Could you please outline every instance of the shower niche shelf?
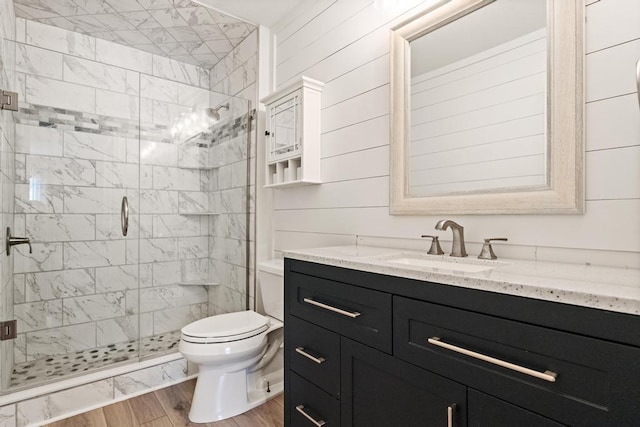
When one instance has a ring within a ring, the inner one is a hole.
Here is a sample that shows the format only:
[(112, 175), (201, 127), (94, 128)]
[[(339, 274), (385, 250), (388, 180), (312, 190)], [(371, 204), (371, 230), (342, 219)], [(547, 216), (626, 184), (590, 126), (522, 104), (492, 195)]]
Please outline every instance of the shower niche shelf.
[(207, 216), (218, 215), (221, 213), (217, 212), (180, 212), (177, 214), (184, 216)]
[(205, 171), (217, 169), (219, 167), (217, 166), (184, 166), (178, 165), (177, 167), (178, 169), (193, 170), (205, 170)]
[(266, 129), (265, 133), (266, 149), (265, 187), (272, 188), (280, 188), (321, 183), (320, 152), (320, 124), (321, 94), (324, 83), (303, 76), (298, 80), (261, 99), (262, 103), (266, 104)]
[(218, 286), (221, 284), (217, 282), (203, 280), (201, 281), (196, 280), (194, 281), (187, 281), (179, 282), (179, 285), (186, 286)]

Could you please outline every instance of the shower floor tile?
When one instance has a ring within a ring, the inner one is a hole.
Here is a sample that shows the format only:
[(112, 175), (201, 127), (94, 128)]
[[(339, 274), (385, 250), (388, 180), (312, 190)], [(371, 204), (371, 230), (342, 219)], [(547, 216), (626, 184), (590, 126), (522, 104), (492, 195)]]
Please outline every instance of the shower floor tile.
[(11, 387), (23, 386), (52, 380), (86, 371), (107, 367), (113, 364), (132, 360), (136, 360), (140, 357), (165, 354), (177, 351), (180, 338), (180, 330), (170, 332), (127, 342), (109, 345), (102, 347), (66, 354), (62, 354), (15, 365), (11, 377)]

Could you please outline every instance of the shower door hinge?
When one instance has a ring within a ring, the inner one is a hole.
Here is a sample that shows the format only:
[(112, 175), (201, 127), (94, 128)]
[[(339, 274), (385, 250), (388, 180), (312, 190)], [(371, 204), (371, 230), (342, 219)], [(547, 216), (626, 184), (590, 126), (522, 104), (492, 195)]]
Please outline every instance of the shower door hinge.
[(9, 320), (0, 322), (0, 341), (4, 340), (15, 339), (17, 335), (17, 320)]
[(8, 91), (0, 90), (0, 109), (14, 111), (18, 111), (18, 92), (12, 92)]

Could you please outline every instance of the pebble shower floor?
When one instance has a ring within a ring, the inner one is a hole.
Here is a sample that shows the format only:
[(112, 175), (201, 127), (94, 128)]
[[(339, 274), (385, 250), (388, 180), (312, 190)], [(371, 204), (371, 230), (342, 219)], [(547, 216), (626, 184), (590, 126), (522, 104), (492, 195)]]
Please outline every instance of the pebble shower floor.
[(44, 382), (61, 377), (112, 365), (118, 363), (136, 359), (141, 356), (158, 355), (176, 351), (180, 340), (180, 331), (173, 331), (167, 333), (122, 343), (108, 345), (100, 348), (95, 348), (67, 354), (63, 354), (18, 364), (14, 368), (11, 379), (11, 387), (15, 387)]

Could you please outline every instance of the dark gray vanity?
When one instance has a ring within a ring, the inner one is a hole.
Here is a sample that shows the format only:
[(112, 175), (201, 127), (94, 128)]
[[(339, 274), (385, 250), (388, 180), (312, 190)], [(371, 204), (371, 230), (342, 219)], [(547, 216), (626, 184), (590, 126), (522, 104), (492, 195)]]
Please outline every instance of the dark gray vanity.
[(285, 425), (290, 426), (554, 426), (640, 426), (640, 316), (630, 314), (468, 288), (350, 268), (287, 258), (285, 262)]

